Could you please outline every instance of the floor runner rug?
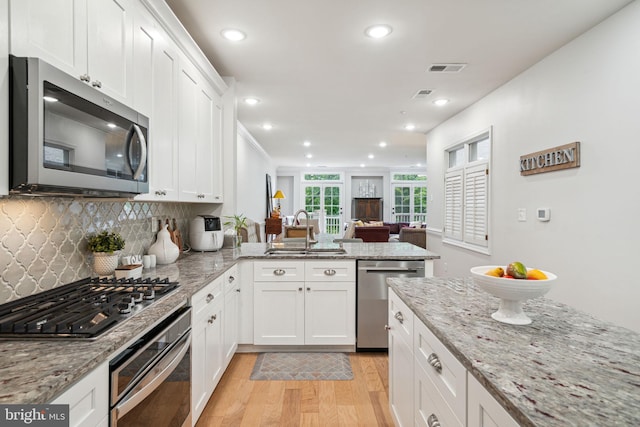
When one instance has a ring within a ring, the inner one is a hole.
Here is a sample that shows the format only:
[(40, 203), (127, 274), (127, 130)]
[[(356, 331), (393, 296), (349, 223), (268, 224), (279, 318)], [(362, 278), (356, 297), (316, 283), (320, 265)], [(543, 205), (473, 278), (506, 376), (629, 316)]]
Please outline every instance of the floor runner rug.
[(348, 354), (343, 353), (259, 353), (250, 378), (252, 380), (353, 380), (353, 375)]

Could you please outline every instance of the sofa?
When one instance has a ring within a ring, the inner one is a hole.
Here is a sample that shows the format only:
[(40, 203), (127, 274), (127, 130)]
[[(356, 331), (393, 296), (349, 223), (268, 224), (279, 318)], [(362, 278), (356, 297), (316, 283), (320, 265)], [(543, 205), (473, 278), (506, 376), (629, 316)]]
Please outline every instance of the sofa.
[(361, 221), (350, 221), (346, 227), (343, 239), (360, 238), (365, 242), (394, 242), (403, 241), (411, 243), (421, 247), (426, 248), (426, 229), (424, 224), (402, 222), (394, 223), (375, 221), (364, 223)]
[(364, 243), (365, 242), (388, 242), (390, 235), (390, 226), (354, 226), (354, 232), (353, 237), (362, 239)]

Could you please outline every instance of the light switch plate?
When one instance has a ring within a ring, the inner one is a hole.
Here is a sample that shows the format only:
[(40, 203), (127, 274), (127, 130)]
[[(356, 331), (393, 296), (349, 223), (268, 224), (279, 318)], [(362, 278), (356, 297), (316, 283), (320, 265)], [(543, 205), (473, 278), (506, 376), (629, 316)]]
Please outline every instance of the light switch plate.
[(518, 214), (518, 221), (523, 222), (527, 221), (526, 220), (526, 208), (518, 208), (517, 212)]

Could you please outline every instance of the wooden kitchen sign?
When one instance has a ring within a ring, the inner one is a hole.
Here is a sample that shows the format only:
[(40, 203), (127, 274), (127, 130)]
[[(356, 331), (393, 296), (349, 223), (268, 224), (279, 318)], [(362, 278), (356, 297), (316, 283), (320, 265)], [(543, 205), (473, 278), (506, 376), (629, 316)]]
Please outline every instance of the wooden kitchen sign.
[(570, 168), (575, 168), (580, 166), (580, 142), (575, 142), (568, 144), (521, 156), (520, 159), (520, 172), (522, 176), (536, 174)]

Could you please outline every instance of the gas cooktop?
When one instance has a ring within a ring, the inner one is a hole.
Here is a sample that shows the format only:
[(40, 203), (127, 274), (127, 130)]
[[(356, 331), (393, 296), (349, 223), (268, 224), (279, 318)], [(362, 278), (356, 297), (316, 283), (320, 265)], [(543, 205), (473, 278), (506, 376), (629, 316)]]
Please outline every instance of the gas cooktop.
[(82, 339), (94, 339), (120, 322), (148, 306), (177, 288), (180, 284), (167, 279), (119, 279), (88, 278), (0, 305), (0, 338), (11, 339), (77, 338)]

